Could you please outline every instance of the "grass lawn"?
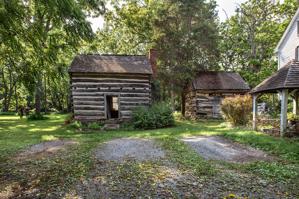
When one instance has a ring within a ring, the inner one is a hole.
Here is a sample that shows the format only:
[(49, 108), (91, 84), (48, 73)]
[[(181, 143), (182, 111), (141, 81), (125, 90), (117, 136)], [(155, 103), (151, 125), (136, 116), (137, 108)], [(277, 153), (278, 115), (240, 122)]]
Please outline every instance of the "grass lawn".
[[(222, 198), (228, 193), (243, 188), (253, 191), (259, 191), (263, 192), (262, 185), (268, 188), (267, 185), (283, 187), (275, 193), (283, 198), (299, 198), (299, 139), (276, 138), (241, 128), (229, 128), (220, 121), (191, 122), (187, 121), (177, 121), (175, 127), (155, 130), (135, 131), (83, 132), (78, 132), (69, 126), (64, 125), (65, 115), (49, 115), (50, 119), (41, 121), (28, 121), (24, 119), (20, 119), (16, 116), (0, 116), (0, 199), (1, 193), (7, 193), (7, 198), (10, 192), (16, 192), (19, 198), (25, 198), (29, 196), (39, 198), (66, 198), (78, 182), (86, 178), (94, 167), (94, 162), (92, 156), (93, 151), (99, 144), (112, 139), (126, 137), (153, 138), (166, 150), (170, 160), (178, 166), (180, 170), (188, 172), (202, 181), (205, 187), (210, 183), (221, 184), (218, 193)], [(177, 138), (192, 135), (219, 135), (231, 140), (263, 150), (276, 157), (270, 162), (261, 161), (243, 164), (237, 164), (218, 161), (209, 161), (205, 160)], [(20, 151), (34, 144), (55, 139), (64, 139), (76, 141), (80, 144), (71, 146), (67, 149), (52, 156), (35, 159), (27, 159), (20, 161), (15, 158)], [(138, 174), (137, 168), (141, 168), (140, 163), (134, 163), (118, 168), (127, 172)], [(149, 177), (157, 174), (140, 171), (141, 180), (146, 181)], [(152, 168), (156, 165), (142, 165), (143, 170)]]

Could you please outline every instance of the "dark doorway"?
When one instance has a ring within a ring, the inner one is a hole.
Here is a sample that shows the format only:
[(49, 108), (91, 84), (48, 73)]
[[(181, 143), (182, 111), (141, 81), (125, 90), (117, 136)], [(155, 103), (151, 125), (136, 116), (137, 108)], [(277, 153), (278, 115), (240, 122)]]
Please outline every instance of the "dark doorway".
[(106, 96), (106, 109), (107, 119), (115, 118), (119, 118), (119, 100), (118, 96)]

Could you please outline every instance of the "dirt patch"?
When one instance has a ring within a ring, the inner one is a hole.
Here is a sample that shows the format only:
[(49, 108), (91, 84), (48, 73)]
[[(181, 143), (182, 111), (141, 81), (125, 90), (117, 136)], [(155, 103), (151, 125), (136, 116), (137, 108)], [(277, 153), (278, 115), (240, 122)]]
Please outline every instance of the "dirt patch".
[(33, 145), (26, 150), (20, 153), (17, 157), (17, 159), (22, 159), (32, 157), (42, 157), (46, 155), (49, 155), (54, 154), (61, 150), (65, 150), (67, 146), (78, 144), (78, 142), (67, 140), (56, 140), (54, 141), (50, 141), (44, 142), (34, 145)]
[(116, 139), (105, 143), (97, 149), (96, 148), (95, 155), (96, 159), (100, 160), (113, 161), (117, 161), (122, 162), (122, 161), (130, 159), (140, 161), (148, 161), (160, 159), (165, 157), (165, 154), (161, 148), (157, 146), (156, 145), (153, 140), (145, 139), (129, 138), (126, 138), (122, 139)]
[(265, 152), (241, 145), (220, 137), (216, 136), (198, 136), (194, 137), (183, 138), (182, 140), (193, 148), (197, 152), (206, 159), (221, 160), (232, 162), (238, 162), (240, 163), (261, 160), (269, 160), (271, 159)]

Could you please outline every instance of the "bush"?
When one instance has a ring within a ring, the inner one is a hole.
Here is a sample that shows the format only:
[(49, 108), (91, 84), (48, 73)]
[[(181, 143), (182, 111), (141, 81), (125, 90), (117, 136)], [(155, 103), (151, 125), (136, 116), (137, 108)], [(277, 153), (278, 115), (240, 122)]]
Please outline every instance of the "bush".
[(72, 123), (74, 119), (74, 115), (72, 114), (68, 114), (64, 122), (65, 125), (67, 125)]
[(158, 128), (167, 127), (174, 125), (174, 117), (171, 109), (167, 104), (163, 103), (157, 103), (159, 104), (155, 104), (150, 107), (142, 107), (138, 108), (133, 111), (133, 117), (132, 121), (134, 129), (154, 129)]
[(0, 115), (5, 116), (13, 116), (18, 114), (15, 112), (0, 112)]
[(288, 119), (288, 121), (295, 122), (299, 121), (299, 116), (293, 113), (288, 113), (287, 117)]
[(75, 120), (77, 121), (72, 122), (70, 125), (71, 128), (80, 129), (84, 126), (83, 125), (80, 121)]
[(45, 115), (40, 114), (32, 113), (34, 114), (30, 114), (27, 118), (29, 120), (45, 120), (50, 118), (43, 116)]
[(238, 96), (225, 98), (222, 102), (221, 109), (224, 119), (229, 122), (234, 126), (239, 125), (244, 125), (248, 124), (251, 119), (252, 114), (252, 99), (250, 95), (240, 96), (241, 95)]
[(104, 126), (103, 125), (102, 123), (95, 122), (91, 122), (93, 123), (89, 123), (87, 126), (88, 129), (100, 129)]

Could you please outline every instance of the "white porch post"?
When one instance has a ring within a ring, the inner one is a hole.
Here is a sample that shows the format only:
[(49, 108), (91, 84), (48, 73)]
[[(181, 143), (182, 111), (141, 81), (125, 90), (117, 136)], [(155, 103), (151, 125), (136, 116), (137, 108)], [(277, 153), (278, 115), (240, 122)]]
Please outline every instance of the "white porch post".
[(299, 96), (299, 93), (298, 92), (294, 94), (293, 103), (293, 114), (298, 115), (299, 113), (298, 106), (299, 106), (298, 102), (299, 104), (298, 100)]
[(257, 128), (257, 100), (258, 96), (259, 95), (255, 94), (253, 96), (253, 130), (255, 130), (256, 132)]
[(286, 130), (287, 126), (287, 113), (288, 97), (288, 91), (287, 89), (283, 89), (281, 93), (281, 108), (280, 129), (280, 135), (283, 136)]

